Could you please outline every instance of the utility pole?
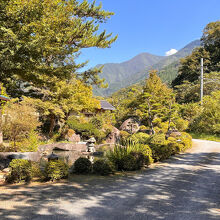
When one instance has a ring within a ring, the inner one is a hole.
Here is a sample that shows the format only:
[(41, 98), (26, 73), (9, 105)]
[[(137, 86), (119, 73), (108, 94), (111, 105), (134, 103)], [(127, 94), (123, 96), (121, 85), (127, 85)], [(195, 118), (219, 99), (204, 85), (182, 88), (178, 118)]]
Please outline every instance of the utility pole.
[(203, 103), (203, 83), (204, 85), (203, 80), (204, 82), (203, 73), (203, 58), (201, 58), (201, 70), (200, 85), (200, 96), (201, 106)]

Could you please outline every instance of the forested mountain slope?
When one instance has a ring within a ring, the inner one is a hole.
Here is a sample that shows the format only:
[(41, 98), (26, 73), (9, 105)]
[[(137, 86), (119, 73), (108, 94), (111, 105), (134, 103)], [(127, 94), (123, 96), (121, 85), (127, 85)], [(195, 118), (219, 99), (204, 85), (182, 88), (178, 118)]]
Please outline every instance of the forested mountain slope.
[(186, 56), (190, 54), (194, 48), (200, 46), (200, 40), (195, 40), (184, 47), (175, 54), (170, 56), (158, 56), (147, 53), (142, 53), (127, 61), (122, 63), (110, 63), (104, 64), (103, 72), (100, 76), (105, 79), (108, 84), (108, 88), (104, 89), (95, 89), (95, 94), (103, 96), (107, 96), (120, 89), (138, 82), (146, 78), (149, 70), (154, 69), (158, 70), (161, 77), (164, 81), (170, 82), (176, 77), (177, 73), (178, 63), (179, 59)]

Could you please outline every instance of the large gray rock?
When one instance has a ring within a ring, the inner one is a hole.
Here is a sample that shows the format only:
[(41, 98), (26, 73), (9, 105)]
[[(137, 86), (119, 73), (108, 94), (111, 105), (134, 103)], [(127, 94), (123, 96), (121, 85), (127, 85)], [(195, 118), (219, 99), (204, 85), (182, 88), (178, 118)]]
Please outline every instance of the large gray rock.
[(112, 131), (108, 136), (106, 140), (106, 143), (111, 144), (115, 144), (119, 141), (120, 137), (120, 131), (115, 127), (113, 127)]
[(126, 131), (133, 134), (134, 133), (136, 133), (140, 128), (140, 122), (133, 118), (130, 118), (128, 119), (122, 123), (121, 127), (120, 125), (120, 130)]
[(23, 152), (25, 153), (19, 152), (1, 152), (0, 155), (0, 170), (1, 170), (8, 167), (10, 162), (14, 159), (25, 159), (33, 161), (37, 161), (36, 162), (40, 160), (41, 156), (42, 156), (40, 152)]
[(72, 142), (76, 142), (74, 143), (79, 142), (81, 141), (81, 139), (80, 135), (77, 134), (73, 131), (75, 130), (69, 129), (66, 134), (65, 137), (66, 140)]
[(79, 143), (58, 143), (43, 145), (38, 148), (39, 151), (41, 152), (57, 150), (70, 151), (76, 151), (80, 152), (88, 150), (87, 149), (86, 143), (82, 143), (83, 142)]

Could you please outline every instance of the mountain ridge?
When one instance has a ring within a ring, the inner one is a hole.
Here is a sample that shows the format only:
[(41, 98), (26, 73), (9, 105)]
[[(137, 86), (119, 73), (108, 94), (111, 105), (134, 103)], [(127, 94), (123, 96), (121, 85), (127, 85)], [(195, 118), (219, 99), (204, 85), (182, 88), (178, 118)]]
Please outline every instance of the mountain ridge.
[[(94, 88), (94, 92), (96, 95), (107, 96), (122, 88), (129, 86), (138, 82), (146, 78), (148, 75), (149, 70), (154, 69), (158, 70), (160, 75), (161, 75), (160, 71), (165, 71), (165, 75), (169, 77), (167, 71), (166, 67), (170, 65), (171, 66), (176, 68), (176, 69), (172, 69), (172, 77), (170, 78), (177, 76), (177, 70), (176, 63), (178, 63), (180, 58), (182, 58), (190, 54), (194, 48), (200, 46), (200, 40), (194, 40), (181, 49), (176, 53), (172, 55), (168, 56), (159, 56), (155, 55), (145, 52), (141, 53), (126, 61), (119, 63), (112, 63), (100, 64), (96, 66), (99, 67), (103, 65), (103, 72), (100, 77), (105, 79), (109, 86), (108, 88), (104, 89), (100, 89)], [(173, 62), (176, 64), (172, 66)]]

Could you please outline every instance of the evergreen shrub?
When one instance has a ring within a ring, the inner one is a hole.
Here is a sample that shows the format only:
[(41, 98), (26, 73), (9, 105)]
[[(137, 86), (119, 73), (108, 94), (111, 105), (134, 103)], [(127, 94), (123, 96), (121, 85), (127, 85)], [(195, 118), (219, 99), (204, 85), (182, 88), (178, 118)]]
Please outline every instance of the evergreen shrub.
[(64, 162), (60, 160), (52, 160), (48, 162), (45, 168), (45, 176), (47, 180), (51, 180), (51, 181), (63, 179), (68, 177), (68, 173), (69, 169), (68, 165)]
[(151, 136), (147, 134), (142, 132), (137, 132), (139, 133), (136, 133), (130, 136), (129, 139), (130, 140), (134, 141), (135, 143), (146, 144), (147, 144), (150, 137)]
[(71, 130), (72, 128), (76, 133), (81, 135), (83, 139), (84, 138), (87, 139), (93, 136), (95, 137), (97, 141), (101, 141), (105, 136), (105, 133), (97, 128), (90, 122), (81, 123), (79, 120), (74, 117), (70, 117), (67, 121), (67, 124)]
[(98, 160), (94, 162), (93, 167), (93, 169), (94, 173), (102, 175), (108, 175), (114, 173), (114, 167), (112, 163), (110, 163), (110, 161), (103, 159), (98, 159)]
[(130, 135), (127, 131), (122, 131), (124, 130), (120, 131), (120, 138), (122, 142), (126, 141)]
[(138, 169), (138, 165), (137, 158), (133, 155), (132, 154), (132, 153), (129, 154), (124, 156), (122, 163), (122, 170), (129, 171), (133, 171)]
[(150, 142), (149, 144), (153, 154), (153, 159), (156, 161), (160, 161), (168, 158), (172, 155), (185, 151), (187, 149), (192, 147), (192, 137), (187, 133), (183, 132), (182, 131), (181, 136), (175, 138), (173, 137), (169, 137), (168, 140), (165, 140), (165, 136), (160, 134), (154, 135), (150, 138)]
[(6, 181), (9, 183), (18, 183), (22, 181), (29, 182), (32, 178), (32, 171), (31, 162), (27, 160), (23, 159), (13, 159), (10, 163), (9, 165), (10, 171), (9, 175), (6, 177)]
[(148, 143), (151, 144), (155, 144), (164, 145), (166, 141), (165, 134), (163, 133), (157, 133), (155, 134), (150, 136)]
[(81, 174), (87, 174), (91, 172), (92, 170), (92, 164), (90, 160), (86, 158), (81, 157), (77, 159), (74, 164), (74, 169), (76, 173)]

